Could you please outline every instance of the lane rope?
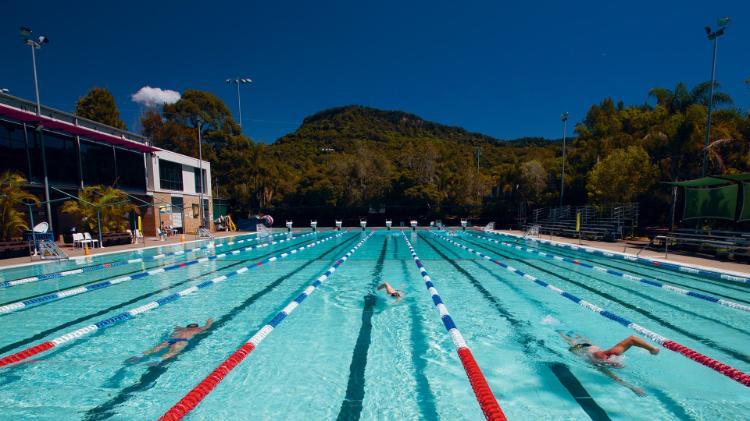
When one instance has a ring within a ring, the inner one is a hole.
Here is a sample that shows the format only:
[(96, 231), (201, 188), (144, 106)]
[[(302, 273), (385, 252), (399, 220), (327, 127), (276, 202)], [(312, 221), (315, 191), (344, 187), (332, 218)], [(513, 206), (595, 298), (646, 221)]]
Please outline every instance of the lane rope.
[[(178, 256), (186, 254), (198, 252), (204, 250), (216, 249), (237, 244), (259, 240), (261, 238), (245, 238), (245, 239), (226, 242), (220, 244), (210, 243), (204, 246), (170, 252), (130, 259), (125, 259), (93, 265), (60, 271), (0, 282), (0, 288), (7, 288), (19, 285), (52, 279), (56, 279), (72, 275), (113, 268), (130, 264), (159, 260), (171, 256)], [(288, 235), (286, 233), (279, 233), (272, 236)]]
[(183, 297), (225, 281), (230, 278), (261, 266), (300, 252), (343, 235), (343, 232), (310, 243), (287, 252), (281, 253), (221, 275), (188, 288), (166, 296), (87, 326), (78, 329), (10, 355), (0, 358), (0, 367), (19, 362), (33, 356), (95, 332), (133, 319), (138, 315), (178, 300)]
[(10, 303), (0, 306), (0, 314), (10, 313), (38, 305), (47, 303), (93, 291), (100, 290), (118, 284), (137, 279), (142, 279), (154, 275), (209, 261), (223, 258), (252, 250), (299, 239), (314, 234), (313, 232), (296, 237), (284, 239), (245, 247), (231, 251), (204, 257), (184, 262), (163, 266), (129, 275), (85, 286), (69, 288), (56, 292)]
[(541, 243), (561, 248), (567, 248), (577, 251), (582, 251), (587, 253), (645, 264), (647, 266), (657, 267), (679, 272), (701, 275), (715, 279), (726, 280), (742, 283), (750, 284), (750, 278), (723, 272), (681, 265), (660, 260), (655, 260), (637, 256), (616, 252), (609, 252), (587, 247), (541, 239), (522, 237), (512, 234), (505, 233), (489, 232), (492, 234), (502, 236), (509, 236), (519, 239), (523, 239)]
[(606, 318), (616, 322), (643, 335), (652, 341), (670, 350), (681, 354), (692, 360), (697, 362), (746, 386), (750, 387), (750, 375), (719, 361), (698, 352), (667, 338), (612, 312), (567, 292), (551, 284), (499, 261), (485, 254), (443, 236), (435, 234), (436, 237), (467, 251), (477, 255), (490, 262), (502, 267), (512, 273), (528, 280), (535, 284), (550, 290), (583, 307)]
[(582, 261), (541, 251), (528, 247), (524, 247), (519, 245), (493, 239), (488, 237), (466, 233), (470, 236), (486, 240), (493, 243), (550, 258), (554, 260), (572, 264), (590, 269), (646, 285), (663, 289), (675, 293), (715, 303), (731, 308), (743, 311), (750, 312), (750, 306), (745, 305), (728, 300), (719, 298), (711, 295), (690, 290), (661, 282), (657, 280), (633, 275)]
[(413, 246), (403, 231), (400, 231), (414, 261), (419, 270), (426, 287), (457, 352), (481, 409), (488, 420), (507, 420), (471, 351), (462, 335), (456, 326), (422, 262), (417, 255)]
[(260, 330), (256, 331), (252, 337), (234, 352), (174, 405), (161, 416), (159, 420), (179, 420), (192, 410), (239, 364), (287, 317), (324, 282), (353, 254), (375, 233), (373, 232), (365, 237), (307, 287), (302, 293), (292, 300), (265, 325)]

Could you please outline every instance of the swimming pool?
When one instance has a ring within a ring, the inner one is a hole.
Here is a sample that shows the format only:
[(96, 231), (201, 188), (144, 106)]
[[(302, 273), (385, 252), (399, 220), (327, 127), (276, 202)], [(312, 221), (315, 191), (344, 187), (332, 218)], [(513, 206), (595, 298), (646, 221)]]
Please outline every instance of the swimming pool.
[[(618, 376), (647, 392), (641, 398), (568, 351), (557, 330), (578, 332), (600, 346), (610, 346), (635, 332), (622, 319), (744, 372), (750, 371), (746, 306), (750, 305), (750, 285), (511, 237), (477, 232), (392, 231), (280, 233), (273, 241), (247, 236), (216, 240), (216, 247), (206, 247), (206, 242), (98, 256), (84, 260), (7, 269), (0, 273), (0, 306), (52, 296), (0, 315), (0, 358), (15, 355), (19, 361), (0, 367), (0, 419), (154, 419), (163, 415), (253, 337), (256, 345), (186, 416), (193, 419), (480, 419), (484, 417), (455, 346), (465, 340), (503, 412), (510, 419), (743, 419), (750, 401), (747, 386), (663, 346), (657, 357), (641, 349), (631, 349)], [(213, 328), (191, 340), (180, 355), (165, 365), (126, 362), (165, 339), (174, 326), (203, 322), (213, 317)], [(405, 292), (405, 297), (397, 306), (374, 290), (384, 280)], [(445, 330), (454, 325), (461, 331), (459, 339)], [(697, 294), (736, 304), (726, 306)], [(32, 281), (14, 284), (8, 282), (37, 277)], [(426, 273), (417, 265), (410, 244)]]

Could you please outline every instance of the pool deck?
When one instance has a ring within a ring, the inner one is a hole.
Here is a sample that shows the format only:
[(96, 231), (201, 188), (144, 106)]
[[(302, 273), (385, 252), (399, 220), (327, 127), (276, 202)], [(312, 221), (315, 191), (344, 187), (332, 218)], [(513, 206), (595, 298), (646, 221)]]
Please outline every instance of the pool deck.
[[(182, 243), (182, 239), (180, 235), (166, 237), (165, 241), (161, 241), (155, 237), (148, 237), (136, 244), (129, 244), (89, 249), (89, 256), (113, 253), (137, 249), (145, 249), (159, 247), (169, 246)], [(42, 260), (37, 257), (24, 256), (14, 258), (0, 259), (0, 268), (5, 268), (21, 266), (32, 264), (41, 264), (55, 262), (57, 260)], [(86, 255), (84, 249), (67, 244), (58, 244), (65, 254), (72, 258)], [(213, 233), (215, 238), (219, 238), (240, 235), (252, 234), (251, 232), (237, 231), (222, 231)], [(186, 235), (184, 245), (206, 240), (200, 239), (194, 235)]]
[[(693, 255), (688, 255), (669, 252), (666, 257), (663, 251), (649, 249), (640, 253), (640, 257), (671, 262), (676, 263), (699, 266), (722, 271), (740, 273), (746, 276), (750, 273), (750, 265), (736, 262), (716, 260)], [(636, 246), (632, 240), (622, 240), (615, 242), (606, 242), (587, 240), (579, 240), (574, 238), (545, 235), (541, 235), (537, 238), (563, 243), (579, 245), (606, 251), (631, 254), (636, 255), (646, 243)], [(495, 230), (495, 232), (501, 233), (505, 233), (518, 236), (523, 236), (525, 232), (518, 230)]]

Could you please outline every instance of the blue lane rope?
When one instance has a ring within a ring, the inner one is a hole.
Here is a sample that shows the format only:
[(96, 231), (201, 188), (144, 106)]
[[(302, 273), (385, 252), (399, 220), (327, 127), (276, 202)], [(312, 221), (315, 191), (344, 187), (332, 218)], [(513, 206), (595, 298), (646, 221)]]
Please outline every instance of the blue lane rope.
[[(7, 288), (19, 285), (41, 281), (52, 279), (56, 279), (72, 275), (113, 268), (130, 264), (159, 260), (171, 256), (176, 256), (198, 252), (204, 250), (217, 249), (226, 246), (259, 240), (259, 238), (246, 238), (241, 240), (235, 240), (219, 244), (210, 243), (206, 245), (189, 249), (165, 253), (161, 253), (153, 256), (147, 256), (130, 259), (125, 259), (78, 268), (60, 271), (0, 282), (0, 288)], [(287, 233), (273, 234), (273, 236), (287, 235)]]
[(723, 272), (698, 268), (676, 264), (659, 260), (654, 260), (636, 256), (620, 253), (603, 251), (587, 247), (555, 242), (541, 239), (526, 238), (511, 234), (505, 233), (489, 232), (494, 235), (507, 236), (519, 239), (523, 239), (562, 248), (566, 248), (577, 251), (582, 251), (587, 253), (645, 264), (645, 266), (663, 268), (674, 271), (693, 274), (700, 275), (716, 279), (725, 280), (747, 284), (750, 283), (750, 278)]
[(467, 235), (478, 238), (507, 247), (535, 254), (555, 260), (576, 265), (618, 277), (624, 279), (641, 283), (648, 286), (660, 288), (668, 291), (714, 303), (731, 308), (743, 311), (750, 312), (750, 306), (723, 299), (709, 295), (663, 283), (653, 279), (636, 276), (630, 274), (591, 264), (578, 260), (541, 251), (532, 248), (520, 246), (486, 237), (467, 233)]
[(26, 308), (93, 291), (102, 289), (128, 281), (139, 279), (158, 274), (209, 261), (223, 258), (229, 256), (252, 250), (299, 239), (313, 234), (312, 232), (297, 237), (279, 240), (247, 247), (235, 250), (180, 263), (169, 265), (130, 275), (81, 287), (75, 287), (25, 300), (21, 300), (0, 306), (0, 314), (4, 314), (18, 311)]

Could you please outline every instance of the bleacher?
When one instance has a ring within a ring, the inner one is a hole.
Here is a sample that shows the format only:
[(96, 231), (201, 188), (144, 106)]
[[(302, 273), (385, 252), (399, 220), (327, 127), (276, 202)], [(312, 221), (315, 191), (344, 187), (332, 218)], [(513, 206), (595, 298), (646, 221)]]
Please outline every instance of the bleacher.
[(718, 257), (732, 258), (737, 257), (750, 257), (750, 233), (737, 231), (695, 229), (685, 228), (679, 228), (662, 235), (657, 235), (653, 237), (652, 244), (658, 248), (664, 247), (665, 251), (673, 250), (677, 250), (710, 255)]
[[(638, 203), (629, 203), (603, 207), (586, 206), (574, 207), (568, 206), (534, 209), (531, 221), (526, 223), (524, 228), (528, 229), (533, 226), (538, 229), (540, 234), (544, 234), (596, 240), (612, 241), (634, 235), (637, 227), (638, 219)], [(580, 230), (576, 229), (578, 213), (580, 216)]]

